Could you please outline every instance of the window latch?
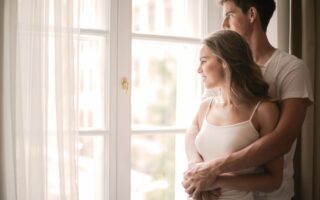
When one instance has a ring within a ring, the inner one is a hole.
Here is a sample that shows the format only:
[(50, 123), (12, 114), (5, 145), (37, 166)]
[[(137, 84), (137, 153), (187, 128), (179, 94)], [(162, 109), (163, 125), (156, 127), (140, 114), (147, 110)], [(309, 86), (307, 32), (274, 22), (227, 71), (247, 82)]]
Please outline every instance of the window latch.
[(125, 77), (124, 76), (121, 80), (121, 86), (123, 91), (127, 94), (129, 89), (129, 82), (127, 78)]

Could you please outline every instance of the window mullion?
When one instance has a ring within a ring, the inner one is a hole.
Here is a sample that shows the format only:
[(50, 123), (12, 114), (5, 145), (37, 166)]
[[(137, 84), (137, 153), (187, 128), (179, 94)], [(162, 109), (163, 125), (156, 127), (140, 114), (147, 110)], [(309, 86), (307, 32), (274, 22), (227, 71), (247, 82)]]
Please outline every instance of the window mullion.
[(201, 43), (201, 39), (197, 38), (185, 37), (169, 36), (161, 35), (145, 34), (137, 33), (132, 33), (132, 38), (135, 39), (145, 40), (154, 41), (160, 41), (177, 43), (190, 44), (197, 44)]
[(93, 29), (85, 29), (81, 28), (80, 30), (80, 34), (83, 35), (101, 36), (105, 36), (110, 34), (110, 31), (105, 30)]
[(101, 136), (108, 135), (109, 133), (109, 131), (107, 130), (80, 130), (79, 133), (80, 136)]

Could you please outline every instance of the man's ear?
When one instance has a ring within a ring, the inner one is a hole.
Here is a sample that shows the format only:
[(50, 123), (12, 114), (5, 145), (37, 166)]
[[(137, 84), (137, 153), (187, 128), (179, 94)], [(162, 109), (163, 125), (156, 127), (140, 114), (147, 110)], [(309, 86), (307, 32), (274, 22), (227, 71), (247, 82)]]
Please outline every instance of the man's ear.
[(258, 14), (257, 9), (254, 7), (250, 7), (248, 10), (247, 15), (251, 23), (252, 23), (257, 20)]

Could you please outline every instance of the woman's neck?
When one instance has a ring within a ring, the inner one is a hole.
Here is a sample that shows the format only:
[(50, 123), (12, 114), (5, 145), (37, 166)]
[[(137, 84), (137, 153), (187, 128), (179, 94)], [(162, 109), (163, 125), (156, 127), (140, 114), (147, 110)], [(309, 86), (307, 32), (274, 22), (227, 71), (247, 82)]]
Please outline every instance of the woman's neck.
[(254, 101), (248, 100), (243, 100), (236, 98), (230, 94), (229, 90), (227, 90), (222, 88), (218, 88), (218, 93), (214, 98), (215, 103), (223, 107), (227, 107), (231, 106), (236, 107), (242, 105), (250, 105), (255, 103)]

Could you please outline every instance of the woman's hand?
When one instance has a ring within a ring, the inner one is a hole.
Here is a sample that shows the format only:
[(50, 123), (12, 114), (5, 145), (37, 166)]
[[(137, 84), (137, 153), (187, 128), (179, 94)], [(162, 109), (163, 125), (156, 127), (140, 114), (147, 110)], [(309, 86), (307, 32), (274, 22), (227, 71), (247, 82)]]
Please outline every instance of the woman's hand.
[(215, 189), (217, 189), (217, 187), (215, 183), (217, 176), (217, 174), (214, 169), (215, 169), (213, 164), (209, 162), (200, 162), (202, 163), (197, 163), (186, 171), (184, 174), (184, 180), (182, 184), (185, 189), (186, 193), (188, 193), (190, 197), (196, 199), (200, 197), (200, 193), (203, 191), (211, 191)]
[(211, 191), (207, 191), (201, 192), (198, 198), (194, 200), (218, 200), (218, 199), (221, 195), (221, 189), (219, 188), (216, 189)]

